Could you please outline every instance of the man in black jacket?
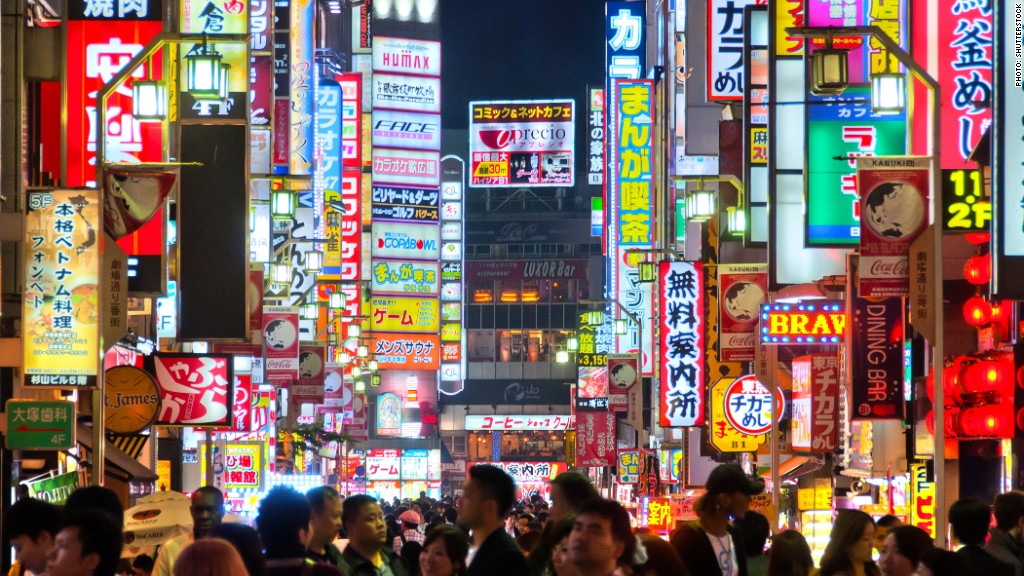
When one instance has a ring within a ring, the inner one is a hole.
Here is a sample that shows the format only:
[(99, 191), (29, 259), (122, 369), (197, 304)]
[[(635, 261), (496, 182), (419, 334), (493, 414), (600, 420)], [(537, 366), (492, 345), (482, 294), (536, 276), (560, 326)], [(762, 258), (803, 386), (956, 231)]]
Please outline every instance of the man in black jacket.
[(523, 553), (504, 529), (504, 517), (513, 505), (516, 489), (513, 479), (501, 469), (490, 465), (475, 465), (469, 471), (470, 478), (464, 486), (459, 508), (459, 523), (472, 531), (472, 541), (467, 564), (467, 576), (524, 576), (527, 572), (527, 564)]
[(381, 508), (375, 499), (364, 494), (347, 497), (343, 502), (342, 515), (342, 523), (349, 542), (341, 556), (346, 566), (341, 570), (346, 576), (407, 576), (408, 572), (403, 562), (391, 549), (386, 547), (387, 529)]
[(963, 545), (956, 553), (961, 556), (967, 561), (971, 574), (990, 576), (1015, 576), (1014, 567), (998, 560), (983, 548), (991, 520), (991, 510), (987, 504), (976, 498), (960, 499), (949, 508), (949, 520), (953, 534)]
[(618, 502), (597, 498), (584, 503), (577, 514), (572, 531), (569, 537), (569, 558), (576, 570), (578, 576), (611, 576), (621, 566), (629, 566), (632, 562), (636, 544), (631, 528), (629, 514)]

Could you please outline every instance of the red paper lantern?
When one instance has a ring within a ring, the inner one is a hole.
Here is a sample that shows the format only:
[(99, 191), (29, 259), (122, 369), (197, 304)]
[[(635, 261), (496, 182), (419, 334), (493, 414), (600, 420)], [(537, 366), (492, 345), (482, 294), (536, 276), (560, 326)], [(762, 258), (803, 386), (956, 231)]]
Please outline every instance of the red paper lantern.
[(970, 243), (974, 245), (979, 245), (984, 244), (989, 242), (991, 238), (991, 233), (976, 232), (974, 233), (968, 233), (964, 235), (964, 238)]
[(1012, 307), (1012, 301), (1008, 300), (1003, 300), (1001, 301), (991, 303), (991, 322), (998, 323), (1006, 321), (1009, 318)]
[(979, 327), (986, 325), (991, 321), (991, 305), (987, 300), (979, 296), (974, 296), (966, 300), (963, 306), (963, 315), (966, 322), (972, 326)]
[(965, 394), (971, 394), (993, 392), (1002, 395), (1012, 395), (1014, 380), (1014, 371), (1012, 363), (1004, 360), (981, 360), (966, 367), (958, 380), (959, 385)]
[(971, 285), (982, 285), (988, 283), (991, 278), (991, 261), (989, 255), (978, 255), (969, 257), (962, 268), (966, 279)]
[(983, 406), (963, 409), (960, 413), (957, 422), (963, 436), (1009, 438), (1013, 437), (1014, 417), (1012, 406), (1005, 406), (998, 404), (992, 404)]

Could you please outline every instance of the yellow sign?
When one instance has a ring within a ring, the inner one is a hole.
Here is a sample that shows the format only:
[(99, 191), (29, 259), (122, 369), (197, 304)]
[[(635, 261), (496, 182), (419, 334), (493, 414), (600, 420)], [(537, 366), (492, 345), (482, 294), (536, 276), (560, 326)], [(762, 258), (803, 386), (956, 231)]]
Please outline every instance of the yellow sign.
[(743, 434), (730, 423), (725, 411), (726, 393), (729, 387), (736, 379), (732, 378), (721, 378), (712, 386), (710, 402), (711, 410), (711, 426), (709, 432), (712, 445), (722, 452), (753, 452), (768, 438), (766, 434), (754, 436)]
[(767, 164), (768, 150), (768, 132), (766, 127), (750, 127), (749, 154), (749, 163), (758, 165)]
[(100, 247), (103, 237), (98, 191), (93, 189), (32, 191), (27, 194), (28, 211), (25, 220), (25, 243), (26, 255), (24, 268), (23, 327), (25, 385), (58, 388), (94, 386), (99, 365), (99, 295)]
[(401, 297), (374, 297), (371, 301), (371, 330), (389, 332), (438, 332), (439, 318), (439, 308), (438, 301), (434, 299), (424, 299)]
[(136, 434), (147, 428), (155, 420), (161, 404), (161, 395), (157, 383), (149, 373), (133, 366), (117, 366), (106, 370), (103, 389), (105, 410), (105, 422), (108, 431), (115, 434)]
[(442, 342), (461, 342), (461, 324), (447, 323), (442, 325), (440, 338)]
[[(258, 491), (263, 489), (265, 467), (264, 456), (264, 446), (262, 442), (254, 441), (228, 442), (223, 445), (223, 454), (219, 454), (219, 449), (215, 446), (214, 459), (214, 471), (216, 475), (216, 484), (220, 489), (230, 491)], [(205, 445), (200, 445), (200, 476), (205, 478), (206, 470)]]
[(933, 538), (937, 535), (934, 518), (935, 506), (935, 484), (928, 479), (927, 468), (926, 464), (913, 464), (911, 468), (911, 525), (921, 528)]
[(156, 470), (158, 478), (157, 483), (157, 491), (169, 491), (171, 488), (171, 460), (158, 460), (157, 465), (157, 470)]
[(802, 37), (791, 36), (786, 33), (787, 28), (804, 26), (805, 0), (780, 0), (775, 3), (776, 15), (776, 56), (802, 56), (804, 52), (804, 41)]

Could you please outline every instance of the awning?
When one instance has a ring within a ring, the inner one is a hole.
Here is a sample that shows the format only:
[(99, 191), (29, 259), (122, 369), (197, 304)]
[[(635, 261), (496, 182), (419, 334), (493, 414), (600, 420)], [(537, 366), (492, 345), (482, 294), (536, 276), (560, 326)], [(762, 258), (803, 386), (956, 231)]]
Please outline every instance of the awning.
[[(779, 477), (783, 479), (792, 478), (818, 470), (824, 466), (824, 458), (807, 456), (793, 456), (788, 459), (780, 462), (780, 466)], [(770, 479), (771, 475), (770, 468), (761, 474), (761, 478)]]
[[(158, 479), (157, 474), (132, 458), (108, 440), (105, 439), (105, 458), (108, 465), (106, 472), (114, 472), (122, 481), (153, 482)], [(91, 453), (93, 445), (92, 429), (88, 426), (78, 425), (76, 430), (77, 436), (77, 441), (85, 451), (88, 458)]]

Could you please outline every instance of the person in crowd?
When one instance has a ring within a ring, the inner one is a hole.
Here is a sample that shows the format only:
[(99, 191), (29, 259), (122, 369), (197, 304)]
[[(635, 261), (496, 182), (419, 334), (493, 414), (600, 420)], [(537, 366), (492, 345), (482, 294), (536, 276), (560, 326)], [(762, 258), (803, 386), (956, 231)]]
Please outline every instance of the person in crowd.
[(183, 548), (196, 540), (207, 537), (212, 529), (221, 524), (224, 513), (224, 500), (222, 492), (218, 488), (211, 486), (202, 486), (194, 492), (191, 498), (190, 512), (193, 520), (193, 530), (184, 534), (172, 538), (159, 547), (156, 560), (153, 576), (172, 576), (174, 563)]
[(341, 573), (338, 568), (327, 564), (315, 562), (307, 557), (307, 548), (312, 537), (311, 520), (311, 507), (306, 497), (289, 486), (276, 486), (269, 491), (259, 504), (256, 526), (265, 550), (268, 576), (295, 576), (300, 573), (306, 576), (339, 576)]
[(569, 471), (557, 475), (549, 484), (551, 505), (549, 511), (552, 520), (558, 520), (571, 514), (575, 514), (581, 505), (588, 500), (599, 498), (598, 494), (587, 476), (579, 472)]
[(749, 478), (738, 465), (722, 464), (713, 469), (706, 482), (706, 492), (694, 505), (699, 520), (684, 524), (671, 533), (670, 542), (693, 576), (747, 576), (747, 566), (740, 534), (729, 522), (742, 518), (747, 512), (752, 496), (764, 491), (764, 483)]
[(54, 545), (54, 539), (58, 532), (62, 519), (61, 511), (53, 504), (33, 498), (22, 498), (11, 505), (3, 518), (3, 532), (8, 538), (16, 559), (18, 571), (11, 573), (20, 576), (27, 571), (35, 576), (40, 576), (44, 573), (47, 562), (47, 556)]
[(688, 576), (689, 572), (672, 546), (661, 537), (648, 533), (644, 533), (637, 536), (639, 542), (646, 552), (646, 562), (633, 567), (632, 572), (634, 576)]
[(311, 489), (305, 494), (311, 508), (312, 533), (306, 554), (315, 561), (332, 565), (340, 569), (343, 565), (341, 557), (341, 551), (332, 544), (336, 538), (341, 527), (341, 518), (342, 506), (341, 497), (337, 490), (329, 486), (322, 486)]
[(504, 528), (507, 534), (514, 539), (519, 536), (518, 523), (518, 514), (514, 510), (505, 515)]
[(400, 555), (404, 544), (411, 542), (415, 542), (419, 544), (421, 549), (425, 538), (419, 528), (422, 523), (422, 517), (416, 510), (407, 510), (401, 514), (399, 518), (401, 525), (401, 532), (393, 541), (393, 549), (395, 553)]
[(54, 539), (54, 543), (47, 555), (45, 570), (46, 576), (115, 576), (122, 548), (123, 539), (121, 526), (112, 519), (109, 514), (94, 508), (78, 511), (64, 519)]
[(344, 499), (342, 513), (342, 524), (349, 541), (342, 555), (347, 567), (344, 571), (346, 576), (389, 576), (409, 576), (402, 561), (389, 547), (385, 546), (388, 533), (383, 518), (383, 511), (372, 497), (365, 495), (355, 495)]
[(1024, 576), (1024, 565), (1021, 560), (1024, 555), (1024, 511), (1024, 492), (1016, 491), (1010, 491), (997, 496), (994, 501), (993, 508), (996, 524), (989, 532), (989, 539), (984, 549), (998, 560), (1013, 566), (1015, 576)]
[(522, 534), (514, 540), (528, 559), (532, 552), (541, 540), (542, 536), (539, 530), (532, 530)]
[(824, 551), (821, 561), (820, 576), (878, 576), (880, 573), (872, 558), (875, 524), (869, 514), (859, 510), (844, 509), (839, 511), (831, 530), (829, 542)]
[(618, 571), (620, 566), (628, 566), (632, 564), (636, 545), (636, 541), (632, 533), (628, 512), (616, 501), (599, 498), (587, 501), (579, 509), (569, 539), (569, 559), (576, 570), (577, 576), (608, 576)]
[(550, 560), (542, 569), (542, 574), (546, 576), (578, 576), (569, 556), (569, 539), (575, 523), (575, 515), (571, 514), (549, 524), (552, 528), (546, 529), (543, 535), (544, 540), (535, 548), (544, 547), (550, 551)]
[(535, 516), (530, 513), (524, 512), (518, 516), (517, 521), (517, 525), (520, 536), (529, 533), (531, 529), (530, 526), (535, 520)]
[(385, 514), (384, 519), (387, 531), (387, 536), (386, 545), (392, 547), (395, 538), (399, 537), (402, 533), (401, 526), (396, 517), (395, 514), (401, 514), (404, 510), (400, 511), (396, 510), (391, 514)]
[(131, 567), (133, 576), (151, 576), (155, 563), (153, 557), (146, 554), (141, 554), (132, 559)]
[(546, 526), (550, 518), (550, 514), (546, 509), (541, 511), (537, 515), (537, 521), (540, 525), (542, 531)]
[(65, 501), (63, 513), (65, 517), (70, 517), (87, 510), (96, 510), (107, 515), (123, 530), (124, 520), (124, 509), (120, 497), (112, 489), (102, 486), (86, 486), (74, 490)]
[(262, 546), (259, 535), (255, 529), (247, 525), (239, 523), (222, 523), (211, 530), (209, 537), (222, 539), (230, 543), (240, 555), (244, 563), (249, 576), (267, 576), (266, 560), (263, 554)]
[(241, 556), (232, 544), (225, 540), (209, 537), (194, 542), (186, 546), (178, 556), (174, 564), (174, 576), (249, 576), (244, 562)]
[(966, 558), (956, 553), (941, 549), (933, 548), (926, 551), (922, 557), (918, 570), (918, 576), (960, 576), (969, 574), (985, 576), (989, 573), (971, 570)]
[(735, 524), (740, 533), (743, 544), (742, 552), (746, 556), (747, 570), (749, 576), (767, 576), (768, 557), (764, 549), (771, 531), (768, 519), (757, 512), (749, 511), (740, 519)]
[(515, 542), (503, 529), (503, 518), (514, 502), (516, 489), (513, 479), (503, 469), (489, 465), (476, 465), (470, 468), (468, 481), (464, 484), (459, 509), (459, 523), (472, 531), (472, 543), (470, 552), (467, 558), (467, 576), (521, 576), (528, 571), (525, 557)]
[(464, 533), (456, 527), (442, 525), (430, 530), (425, 540), (423, 550), (419, 558), (419, 568), (422, 576), (466, 576), (466, 558), (468, 554), (469, 546)]
[(772, 543), (769, 553), (768, 576), (809, 576), (815, 571), (814, 563), (809, 545), (803, 535), (795, 530), (784, 530), (772, 538)]
[(889, 530), (902, 525), (902, 523), (899, 518), (891, 514), (887, 514), (879, 518), (875, 523), (874, 549), (879, 555)]
[(887, 536), (880, 555), (879, 564), (883, 576), (913, 576), (916, 572), (921, 559), (926, 551), (933, 548), (932, 538), (923, 530), (915, 526), (904, 525), (891, 529)]
[(444, 523), (447, 525), (456, 526), (458, 519), (458, 511), (454, 506), (450, 506), (445, 512), (444, 517)]
[(992, 514), (988, 504), (976, 498), (968, 498), (956, 501), (950, 508), (948, 515), (953, 535), (963, 545), (956, 553), (964, 559), (970, 568), (972, 574), (982, 574), (988, 576), (1014, 576), (1014, 566), (998, 560), (983, 548), (991, 521)]

